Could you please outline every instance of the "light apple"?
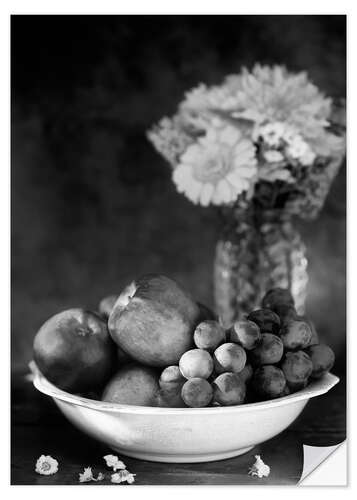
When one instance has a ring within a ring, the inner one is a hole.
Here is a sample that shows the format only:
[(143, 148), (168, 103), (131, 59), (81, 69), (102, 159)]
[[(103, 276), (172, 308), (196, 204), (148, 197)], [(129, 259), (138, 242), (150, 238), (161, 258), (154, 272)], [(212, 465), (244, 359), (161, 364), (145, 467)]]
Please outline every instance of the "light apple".
[(159, 389), (159, 377), (157, 372), (151, 368), (136, 364), (132, 364), (124, 367), (117, 372), (108, 383), (103, 392), (102, 400), (108, 402), (140, 406), (157, 406), (157, 400)]
[(132, 358), (137, 361), (150, 366), (164, 367), (177, 364), (182, 354), (193, 346), (193, 333), (201, 315), (201, 310), (190, 294), (185, 291), (173, 280), (162, 275), (150, 274), (133, 281), (120, 295), (109, 317), (108, 324), (110, 334), (116, 344), (120, 347)]

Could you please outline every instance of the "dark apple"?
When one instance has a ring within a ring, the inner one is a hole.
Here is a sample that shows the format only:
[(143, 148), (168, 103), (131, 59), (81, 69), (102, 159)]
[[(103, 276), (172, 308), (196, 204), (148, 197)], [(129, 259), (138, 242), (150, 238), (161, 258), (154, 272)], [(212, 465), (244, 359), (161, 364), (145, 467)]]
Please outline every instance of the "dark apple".
[(35, 336), (33, 348), (35, 362), (45, 377), (59, 388), (73, 392), (79, 392), (96, 389), (106, 382), (112, 372), (115, 360), (115, 345), (109, 335), (106, 323), (94, 313), (80, 309), (70, 309), (57, 314), (46, 321)]

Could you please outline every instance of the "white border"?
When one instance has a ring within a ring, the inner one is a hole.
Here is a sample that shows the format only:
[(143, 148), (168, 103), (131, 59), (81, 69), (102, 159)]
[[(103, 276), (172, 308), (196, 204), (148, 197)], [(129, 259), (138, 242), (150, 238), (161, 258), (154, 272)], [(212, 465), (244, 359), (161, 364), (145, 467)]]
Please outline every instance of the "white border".
[[(1, 488), (8, 499), (19, 496), (27, 499), (48, 497), (59, 498), (70, 488), (76, 488), (73, 493), (77, 496), (85, 495), (87, 499), (96, 498), (103, 491), (88, 487), (81, 489), (67, 486), (65, 490), (54, 487), (9, 487), (9, 448), (3, 444), (9, 442), (9, 412), (7, 407), (9, 399), (9, 350), (4, 349), (6, 333), (10, 331), (10, 325), (8, 309), (9, 299), (9, 267), (10, 255), (6, 235), (10, 235), (9, 214), (9, 118), (9, 13), (28, 14), (96, 14), (221, 14), (349, 14), (348, 93), (349, 115), (348, 119), (349, 137), (355, 137), (355, 126), (356, 114), (350, 110), (355, 109), (354, 97), (357, 87), (355, 62), (357, 45), (356, 1), (322, 1), (302, 0), (294, 2), (267, 0), (243, 2), (222, 0), (210, 3), (206, 0), (157, 1), (153, 0), (141, 1), (130, 0), (125, 2), (100, 0), (100, 1), (87, 0), (83, 1), (66, 0), (38, 1), (33, 0), (11, 1), (2, 0), (1, 4), (0, 47), (2, 76), (0, 80), (1, 88), (1, 146), (2, 160), (0, 172), (1, 178), (0, 214), (3, 239), (1, 247), (1, 295), (3, 307), (2, 320), (3, 331), (2, 336), (3, 341), (1, 370), (3, 389), (3, 404), (1, 409), (2, 425), (1, 481)], [(353, 247), (357, 217), (357, 166), (355, 150), (356, 139), (348, 142), (349, 164), (348, 183), (348, 309), (353, 312), (348, 316), (348, 331), (357, 333), (357, 316), (353, 314), (356, 307), (357, 297), (356, 248)], [(328, 488), (305, 488), (303, 492), (297, 487), (278, 488), (274, 487), (256, 491), (253, 487), (240, 487), (232, 492), (232, 487), (225, 487), (221, 493), (228, 495), (264, 494), (266, 499), (289, 495), (289, 500), (309, 496), (315, 496), (318, 491), (325, 500), (354, 495), (355, 485), (350, 473), (351, 487), (342, 489)], [(120, 495), (129, 498), (140, 498), (144, 495), (152, 494), (158, 499), (170, 496), (170, 500), (192, 493), (196, 496), (202, 495), (205, 500), (216, 498), (218, 493), (217, 487), (210, 486), (194, 487), (166, 486), (152, 487), (127, 487), (117, 492), (116, 487), (104, 489), (107, 498)], [(356, 370), (355, 353), (356, 341), (351, 333), (348, 343), (349, 348), (350, 386), (354, 387), (356, 378), (351, 371)], [(349, 422), (356, 421), (356, 403), (357, 391), (349, 387)], [(349, 446), (349, 471), (357, 470), (355, 448)], [(352, 425), (349, 425), (349, 440), (353, 442), (354, 430)]]

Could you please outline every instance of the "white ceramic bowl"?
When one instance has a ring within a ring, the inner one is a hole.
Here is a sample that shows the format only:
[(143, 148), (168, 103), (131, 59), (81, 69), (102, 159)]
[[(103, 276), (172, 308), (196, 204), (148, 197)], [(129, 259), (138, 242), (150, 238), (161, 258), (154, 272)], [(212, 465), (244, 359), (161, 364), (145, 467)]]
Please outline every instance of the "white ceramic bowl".
[(319, 380), (312, 383), (306, 388), (292, 395), (269, 401), (237, 406), (198, 408), (164, 408), (123, 405), (92, 400), (62, 391), (49, 382), (41, 373), (32, 366), (34, 373), (34, 385), (41, 392), (52, 397), (54, 401), (64, 415), (78, 428), (90, 436), (104, 443), (117, 452), (131, 457), (158, 462), (205, 462), (225, 459), (243, 454), (255, 446), (277, 435), (289, 426), (302, 411), (310, 398), (326, 393), (340, 380), (330, 373)]

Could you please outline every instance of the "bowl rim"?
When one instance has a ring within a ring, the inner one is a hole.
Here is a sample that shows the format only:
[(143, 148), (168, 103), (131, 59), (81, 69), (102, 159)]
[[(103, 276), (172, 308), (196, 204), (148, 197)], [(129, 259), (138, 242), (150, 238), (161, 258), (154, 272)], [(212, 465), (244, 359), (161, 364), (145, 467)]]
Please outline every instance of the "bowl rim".
[(157, 415), (174, 414), (217, 414), (233, 412), (242, 412), (254, 410), (262, 410), (289, 404), (319, 396), (327, 392), (335, 386), (340, 380), (337, 376), (329, 372), (319, 379), (312, 382), (305, 388), (295, 393), (271, 400), (247, 404), (227, 406), (218, 406), (199, 408), (170, 408), (162, 407), (140, 406), (106, 402), (87, 398), (63, 391), (47, 380), (38, 368), (35, 362), (31, 361), (29, 364), (30, 369), (33, 374), (33, 384), (38, 391), (59, 400), (78, 406), (80, 406), (100, 411), (124, 413), (153, 414)]

